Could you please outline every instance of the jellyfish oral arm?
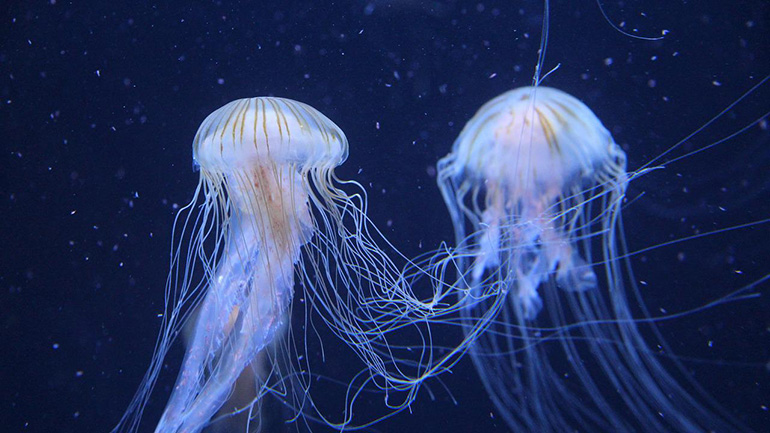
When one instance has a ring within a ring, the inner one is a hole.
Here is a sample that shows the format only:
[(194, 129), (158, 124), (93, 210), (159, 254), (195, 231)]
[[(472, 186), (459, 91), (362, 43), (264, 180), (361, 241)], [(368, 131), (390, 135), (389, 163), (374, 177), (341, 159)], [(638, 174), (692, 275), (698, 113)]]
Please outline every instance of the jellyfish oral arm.
[(195, 326), (194, 337), (187, 351), (184, 362), (170, 400), (156, 431), (161, 432), (196, 431), (204, 426), (225, 402), (237, 378), (263, 348), (271, 342), (280, 327), (292, 295), (293, 281), (293, 264), (290, 260), (281, 262), (282, 275), (271, 275), (277, 264), (271, 260), (269, 269), (265, 267), (264, 251), (253, 248), (250, 255), (242, 260), (240, 254), (230, 254), (221, 271), (214, 278), (213, 284), (204, 300)]
[[(155, 432), (199, 432), (224, 404), (240, 374), (273, 339), (281, 328), (293, 295), (294, 265), (298, 259), (303, 237), (296, 225), (283, 225), (290, 233), (265, 230), (265, 215), (242, 214), (231, 219), (227, 249), (210, 282), (195, 324), (194, 336), (188, 347), (184, 362), (172, 394)], [(284, 242), (291, 237), (292, 241)]]
[(507, 207), (502, 205), (503, 200), (494, 198), (498, 191), (490, 189), (493, 198), (483, 213), (479, 231), (477, 235), (477, 248), (471, 274), (473, 288), (484, 287), (483, 279), (485, 270), (503, 268), (505, 276), (499, 289), (513, 292), (514, 300), (523, 318), (533, 321), (542, 308), (542, 301), (538, 293), (538, 287), (555, 274), (556, 284), (564, 290), (575, 291), (591, 290), (597, 287), (597, 280), (594, 272), (577, 251), (575, 247), (559, 229), (555, 228), (550, 218), (544, 218), (543, 204), (526, 197), (522, 198), (519, 206)]
[(478, 249), (473, 267), (472, 275), (473, 287), (477, 286), (483, 274), (485, 269), (499, 265), (500, 243), (500, 215), (492, 208), (488, 208), (483, 215), (483, 225), (484, 227), (479, 235), (478, 244)]

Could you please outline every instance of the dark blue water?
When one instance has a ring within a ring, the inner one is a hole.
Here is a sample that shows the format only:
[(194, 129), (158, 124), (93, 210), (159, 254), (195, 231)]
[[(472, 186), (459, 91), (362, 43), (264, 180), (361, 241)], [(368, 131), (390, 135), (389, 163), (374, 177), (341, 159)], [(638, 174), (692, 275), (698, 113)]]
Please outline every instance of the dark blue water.
[[(5, 3), (0, 28), (0, 130), (3, 134), (0, 173), (0, 316), (3, 353), (0, 357), (1, 431), (109, 431), (121, 417), (149, 362), (160, 322), (174, 208), (189, 201), (197, 181), (191, 158), (191, 141), (204, 116), (234, 98), (275, 95), (300, 100), (321, 110), (344, 130), (350, 142), (350, 158), (338, 171), (341, 178), (355, 179), (370, 191), (370, 217), (409, 257), (427, 251), (452, 236), (449, 219), (435, 184), (435, 162), (447, 153), (463, 125), (485, 101), (513, 87), (531, 84), (542, 22), (542, 2), (432, 2), (428, 1), (248, 2), (130, 2), (122, 3), (49, 1)], [(628, 153), (630, 168), (639, 167), (694, 131), (770, 73), (770, 7), (765, 0), (714, 2), (603, 2), (610, 20), (632, 34), (667, 37), (653, 42), (626, 37), (608, 25), (594, 2), (553, 1), (546, 70), (562, 64), (544, 83), (572, 93), (592, 108)], [(762, 121), (730, 141), (680, 161), (631, 185), (629, 196), (639, 198), (625, 210), (626, 234), (632, 251), (701, 233), (770, 217), (770, 134)], [(700, 384), (734, 417), (759, 432), (770, 426), (770, 288), (766, 282), (753, 290), (763, 297), (717, 307), (661, 324), (661, 332)], [(770, 273), (770, 226), (765, 224), (651, 250), (632, 258), (638, 280), (644, 280), (645, 301), (652, 312), (692, 310)], [(506, 431), (468, 361), (424, 389), (410, 412), (381, 423), (381, 431), (463, 432)], [(766, 84), (707, 130), (675, 151), (672, 158), (706, 146), (766, 115), (770, 99)], [(158, 419), (181, 359), (181, 349), (172, 353), (147, 413), (149, 423)], [(278, 425), (275, 430), (306, 431), (305, 424)], [(278, 420), (291, 416), (280, 404), (273, 404)], [(381, 397), (371, 398), (372, 411), (381, 403)]]

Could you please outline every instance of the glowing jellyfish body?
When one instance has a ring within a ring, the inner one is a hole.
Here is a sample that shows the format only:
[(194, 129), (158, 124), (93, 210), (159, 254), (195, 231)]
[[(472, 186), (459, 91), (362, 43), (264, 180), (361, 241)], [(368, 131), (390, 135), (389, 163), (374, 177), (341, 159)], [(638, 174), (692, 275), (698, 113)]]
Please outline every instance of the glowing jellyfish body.
[(486, 103), (468, 123), (456, 141), (451, 154), (439, 163), (440, 171), (439, 183), (452, 216), (458, 240), (465, 241), (466, 216), (473, 226), (474, 258), (470, 266), (471, 287), (479, 287), (486, 270), (501, 270), (511, 282), (516, 307), (523, 318), (534, 319), (543, 305), (537, 288), (554, 273), (561, 289), (579, 291), (596, 288), (596, 277), (581, 255), (579, 232), (586, 229), (583, 211), (586, 201), (585, 186), (593, 184), (601, 190), (597, 196), (614, 206), (625, 191), (625, 155), (590, 109), (576, 99), (556, 89), (524, 87), (506, 93)]
[[(347, 158), (348, 144), (343, 132), (329, 119), (309, 105), (283, 98), (260, 97), (233, 101), (210, 114), (200, 126), (193, 144), (194, 162), (200, 169), (200, 180), (192, 202), (181, 210), (175, 219), (170, 271), (166, 289), (166, 311), (152, 363), (137, 394), (115, 431), (136, 431), (169, 348), (184, 325), (191, 329), (184, 360), (170, 398), (156, 428), (156, 432), (196, 432), (204, 428), (230, 396), (238, 379), (247, 367), (260, 368), (254, 361), (287, 325), (295, 284), (296, 266), (302, 267), (301, 251), (322, 229), (330, 232), (329, 222), (318, 225), (311, 209), (334, 213), (335, 199), (345, 204), (350, 200), (331, 186), (334, 168)], [(255, 404), (266, 383), (254, 383)]]
[(439, 184), (453, 220), (458, 246), (459, 283), (482, 300), (462, 312), (465, 318), (480, 317), (489, 307), (489, 296), (505, 296), (507, 301), (470, 352), (483, 383), (503, 419), (513, 431), (701, 431), (705, 428), (725, 429), (725, 424), (696, 401), (665, 369), (643, 339), (640, 327), (648, 326), (646, 332), (657, 335), (653, 323), (634, 320), (627, 296), (640, 303), (636, 287), (617, 251), (623, 246), (619, 220), (620, 207), (628, 180), (625, 155), (595, 115), (579, 100), (561, 91), (544, 87), (529, 87), (512, 90), (489, 101), (469, 121), (454, 144), (452, 152), (439, 163)]
[(209, 115), (200, 126), (193, 145), (194, 159), (199, 166), (207, 200), (203, 205), (210, 209), (202, 217), (219, 219), (221, 235), (216, 237), (217, 249), (222, 241), (223, 253), (217, 263), (211, 265), (206, 294), (200, 306), (194, 330), (177, 383), (158, 427), (159, 432), (196, 431), (206, 424), (226, 400), (238, 377), (281, 327), (293, 295), (295, 265), (299, 259), (301, 247), (313, 236), (313, 225), (308, 205), (309, 194), (302, 175), (313, 170), (327, 171), (344, 161), (347, 155), (347, 143), (341, 130), (325, 116), (305, 104), (280, 98), (252, 98), (233, 101)]
[[(223, 420), (240, 412), (248, 414), (247, 424), (258, 418), (261, 397), (271, 392), (297, 412), (297, 419), (310, 411), (314, 419), (341, 429), (353, 425), (353, 406), (361, 393), (358, 386), (381, 390), (388, 413), (409, 407), (423, 381), (448, 369), (462, 354), (470, 340), (463, 340), (453, 349), (440, 348), (441, 354), (433, 353), (431, 323), (444, 324), (443, 316), (456, 313), (459, 303), (451, 289), (428, 295), (424, 301), (413, 294), (407, 280), (371, 236), (379, 233), (366, 216), (366, 193), (357, 182), (338, 180), (333, 169), (348, 157), (348, 141), (335, 123), (308, 105), (287, 99), (264, 97), (233, 101), (209, 115), (199, 128), (193, 144), (194, 161), (200, 168), (200, 180), (192, 202), (180, 210), (176, 217), (162, 328), (149, 370), (122, 420), (114, 431), (136, 431), (171, 346), (184, 326), (191, 330), (183, 363), (156, 432), (198, 432), (209, 424), (221, 407)], [(307, 341), (308, 328), (317, 329), (307, 316), (299, 332), (291, 332), (291, 308), (294, 289), (300, 287), (306, 315), (314, 311), (340, 341), (347, 345), (363, 364), (360, 371), (350, 371), (349, 379), (334, 378), (343, 386), (343, 420), (333, 422), (315, 404), (309, 391), (313, 377)], [(254, 381), (250, 403), (227, 403), (240, 376)], [(412, 330), (416, 343), (407, 345), (401, 337)], [(340, 183), (353, 192), (342, 191)]]

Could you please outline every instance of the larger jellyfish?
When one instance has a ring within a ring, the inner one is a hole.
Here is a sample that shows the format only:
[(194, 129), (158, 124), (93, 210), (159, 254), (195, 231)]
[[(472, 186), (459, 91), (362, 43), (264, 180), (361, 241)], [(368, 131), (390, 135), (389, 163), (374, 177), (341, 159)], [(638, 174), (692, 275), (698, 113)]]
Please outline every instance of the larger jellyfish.
[(659, 337), (652, 321), (635, 320), (633, 310), (648, 318), (636, 287), (624, 267), (620, 210), (628, 179), (625, 154), (591, 110), (577, 99), (560, 90), (544, 87), (524, 87), (507, 92), (484, 104), (462, 130), (450, 154), (439, 162), (439, 184), (453, 221), (459, 251), (451, 259), (459, 265), (458, 284), (483, 301), (462, 311), (467, 319), (488, 311), (490, 295), (504, 296), (506, 301), (488, 330), (470, 351), (479, 375), (501, 417), (514, 432), (577, 431), (731, 431), (732, 427), (693, 397), (700, 392), (695, 383), (678, 383), (642, 335)]
[[(205, 425), (226, 400), (236, 380), (253, 359), (274, 337), (285, 321), (294, 288), (294, 266), (298, 262), (301, 248), (312, 237), (314, 226), (310, 211), (308, 176), (319, 175), (318, 181), (323, 185), (332, 168), (346, 159), (347, 149), (344, 134), (327, 118), (312, 108), (298, 102), (275, 98), (254, 98), (235, 101), (212, 113), (200, 126), (193, 145), (193, 159), (200, 166), (205, 210), (199, 215), (200, 239), (205, 239), (213, 229), (213, 255), (203, 255), (203, 264), (209, 286), (200, 304), (192, 337), (176, 384), (156, 431), (162, 432), (193, 431)], [(204, 247), (202, 241), (195, 249)]]
[[(209, 114), (200, 127), (193, 142), (193, 160), (200, 171), (200, 180), (192, 201), (176, 216), (162, 328), (150, 367), (137, 394), (116, 430), (136, 431), (169, 349), (184, 325), (190, 329), (183, 364), (155, 432), (196, 432), (208, 426), (221, 408), (225, 415), (248, 411), (248, 419), (257, 418), (261, 396), (273, 392), (300, 415), (312, 410), (314, 419), (342, 428), (353, 423), (353, 405), (361, 387), (372, 386), (382, 391), (390, 411), (403, 409), (413, 400), (422, 381), (445, 370), (462, 352), (464, 345), (434, 355), (429, 334), (420, 333), (432, 320), (456, 310), (447, 300), (450, 292), (427, 296), (425, 302), (413, 294), (392, 261), (375, 242), (372, 234), (378, 233), (366, 216), (366, 195), (356, 182), (338, 180), (333, 169), (348, 157), (348, 143), (344, 134), (333, 122), (309, 105), (283, 98), (261, 97), (236, 100)], [(348, 386), (343, 420), (334, 423), (319, 412), (308, 391), (313, 376), (302, 337), (314, 326), (307, 318), (297, 335), (291, 335), (291, 308), (295, 287), (303, 288), (303, 300), (365, 364)], [(240, 378), (253, 380), (253, 399), (245, 405), (224, 407)], [(392, 334), (402, 335), (407, 328), (416, 330), (421, 346), (390, 345), (388, 341)], [(291, 341), (282, 343), (283, 329), (288, 331)], [(345, 184), (353, 193), (345, 192), (336, 185)], [(267, 350), (274, 344), (283, 345), (279, 350)], [(403, 399), (393, 398), (396, 392), (403, 392)]]

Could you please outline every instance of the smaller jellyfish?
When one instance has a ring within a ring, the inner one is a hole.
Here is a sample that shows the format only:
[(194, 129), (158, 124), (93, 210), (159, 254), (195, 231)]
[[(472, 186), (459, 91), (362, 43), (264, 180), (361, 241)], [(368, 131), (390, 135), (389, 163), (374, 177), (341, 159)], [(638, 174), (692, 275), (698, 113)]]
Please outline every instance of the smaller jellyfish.
[[(193, 161), (200, 170), (200, 181), (190, 204), (179, 210), (174, 223), (170, 270), (166, 286), (166, 307), (152, 362), (137, 393), (115, 431), (136, 431), (170, 349), (183, 327), (188, 327), (187, 347), (175, 385), (155, 431), (160, 433), (197, 432), (209, 425), (217, 413), (248, 413), (248, 423), (259, 416), (260, 398), (270, 392), (301, 415), (311, 410), (313, 419), (341, 428), (351, 426), (358, 386), (372, 385), (382, 389), (388, 408), (395, 411), (408, 407), (423, 380), (443, 371), (462, 354), (462, 347), (435, 355), (431, 343), (420, 331), (430, 322), (456, 310), (434, 305), (451, 292), (422, 301), (413, 294), (391, 259), (381, 250), (370, 233), (379, 233), (366, 216), (366, 194), (356, 181), (340, 181), (333, 170), (348, 157), (348, 142), (342, 130), (323, 114), (306, 104), (284, 98), (262, 97), (235, 100), (213, 112), (201, 123), (193, 143)], [(308, 391), (314, 379), (304, 337), (317, 326), (306, 317), (299, 332), (292, 333), (291, 312), (295, 289), (300, 287), (305, 308), (318, 314), (333, 333), (365, 364), (345, 389), (344, 420), (332, 423), (318, 408)], [(238, 380), (253, 381), (253, 400), (245, 406), (227, 402), (243, 384)], [(421, 348), (388, 343), (406, 328), (417, 328)], [(400, 402), (391, 395), (402, 391), (406, 397)]]
[[(703, 405), (691, 394), (701, 392), (691, 379), (680, 385), (645, 341), (642, 334), (660, 337), (652, 320), (635, 320), (630, 305), (642, 305), (640, 295), (621, 252), (625, 252), (619, 213), (630, 175), (626, 173), (626, 155), (592, 111), (584, 103), (560, 90), (541, 86), (519, 88), (505, 93), (484, 104), (463, 129), (449, 154), (438, 163), (438, 182), (452, 218), (458, 247), (451, 260), (458, 268), (457, 285), (480, 300), (460, 312), (467, 320), (488, 313), (495, 294), (507, 299), (488, 328), (469, 351), (481, 379), (499, 413), (512, 431), (702, 431), (709, 429), (732, 432), (731, 425)], [(675, 368), (683, 368), (676, 360), (668, 360)]]
[[(478, 287), (485, 273), (491, 269), (504, 272), (506, 279), (516, 283), (510, 287), (519, 315), (526, 319), (535, 319), (543, 306), (537, 288), (554, 274), (558, 286), (563, 290), (583, 291), (597, 288), (597, 277), (585, 260), (590, 260), (590, 250), (585, 250), (584, 235), (612, 235), (613, 215), (624, 193), (627, 181), (625, 155), (590, 109), (573, 97), (556, 89), (523, 87), (503, 94), (486, 103), (467, 124), (455, 142), (452, 153), (439, 162), (439, 185), (449, 208), (458, 240), (465, 240), (466, 216), (472, 226), (472, 235), (476, 248), (470, 270), (470, 287)], [(596, 219), (588, 221), (585, 210), (593, 206), (603, 209)], [(597, 222), (601, 225), (601, 233), (589, 233)]]

